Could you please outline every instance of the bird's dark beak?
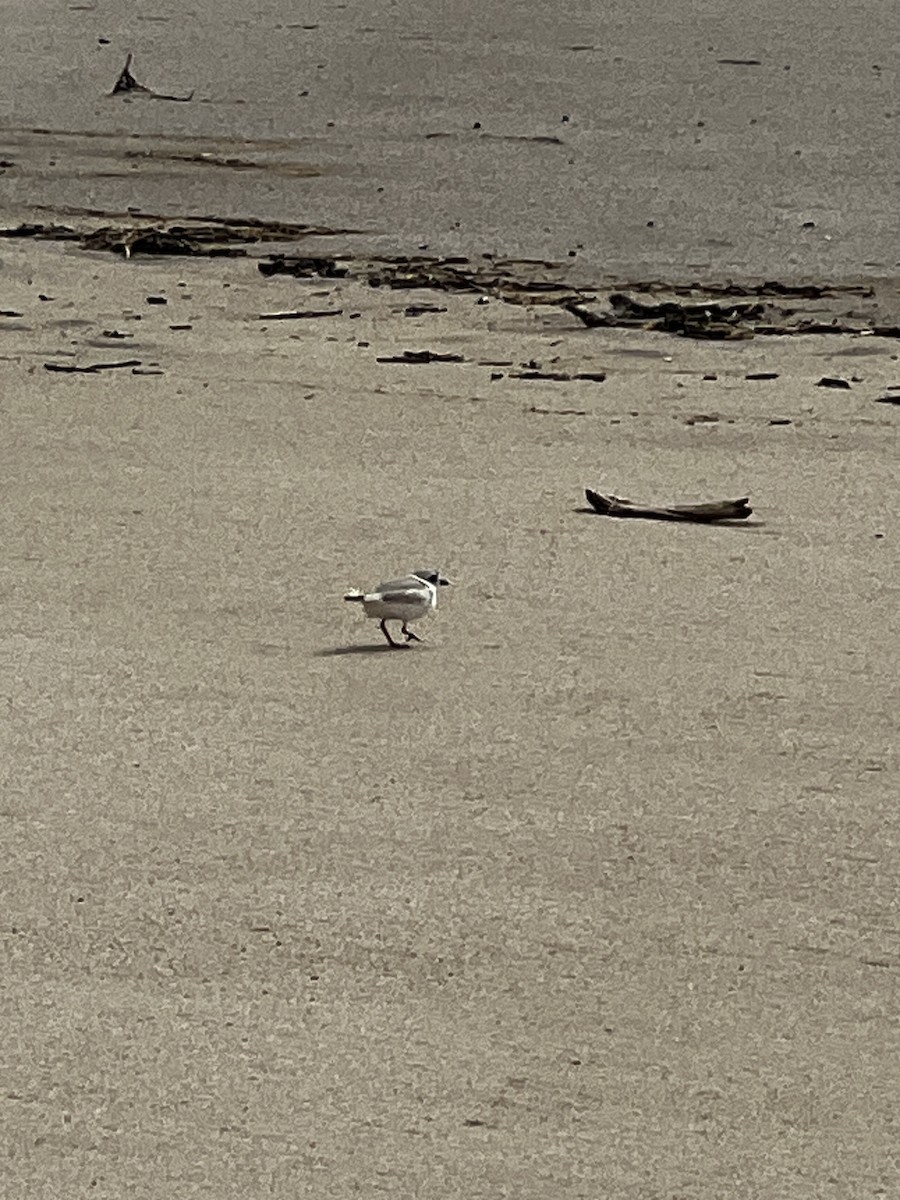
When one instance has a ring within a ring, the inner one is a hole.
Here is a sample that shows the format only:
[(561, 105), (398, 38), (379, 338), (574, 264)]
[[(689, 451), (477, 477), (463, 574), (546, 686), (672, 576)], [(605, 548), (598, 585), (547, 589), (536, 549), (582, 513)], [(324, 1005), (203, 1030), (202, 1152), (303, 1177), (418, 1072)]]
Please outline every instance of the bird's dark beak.
[(439, 586), (450, 586), (451, 581), (441, 576), (439, 576), (437, 581)]

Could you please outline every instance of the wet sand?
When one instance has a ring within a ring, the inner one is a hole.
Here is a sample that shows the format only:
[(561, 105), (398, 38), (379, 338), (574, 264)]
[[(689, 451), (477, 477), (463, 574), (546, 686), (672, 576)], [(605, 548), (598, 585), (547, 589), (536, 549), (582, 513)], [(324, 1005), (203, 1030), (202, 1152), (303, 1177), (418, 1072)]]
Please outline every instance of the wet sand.
[[(357, 279), (262, 277), (257, 258), (124, 258), (67, 244), (3, 239), (0, 332), (3, 626), (0, 689), (5, 932), (3, 1117), (7, 1196), (426, 1196), (857, 1197), (893, 1188), (898, 933), (892, 873), (898, 836), (896, 439), (900, 407), (876, 402), (900, 382), (899, 339), (817, 335), (713, 342), (638, 330), (586, 329), (558, 306), (507, 303), (492, 295), (376, 289)], [(65, 207), (271, 217), (345, 228), (378, 224), (349, 176), (260, 183), (249, 172), (181, 162), (107, 181), (57, 134), (60, 167), (36, 166), (44, 134), (17, 143), (29, 166), (0, 176), (4, 219), (75, 220)], [(435, 564), (455, 580), (415, 649), (393, 653), (341, 593), (421, 564)], [(261, 19), (242, 73), (219, 68), (189, 22), (180, 41), (155, 21), (134, 72), (163, 91), (224, 86), (261, 99), (238, 120), (262, 121)], [(862, 260), (890, 257), (873, 184), (862, 212), (834, 187), (835, 238), (799, 263), (798, 276), (894, 283)], [(751, 495), (752, 521), (728, 528), (610, 520), (584, 511), (584, 487), (655, 503)], [(479, 199), (456, 250), (492, 253), (487, 216), (505, 231), (509, 253), (568, 258), (519, 219), (516, 179)], [(337, 251), (455, 249), (430, 193), (419, 234), (408, 193), (375, 237), (299, 241)], [(710, 274), (788, 277), (779, 232), (733, 212), (730, 249), (706, 250)], [(620, 240), (622, 272), (691, 275), (689, 249), (708, 233), (694, 217), (655, 242)], [(107, 102), (65, 115), (61, 84), (20, 97), (8, 124), (110, 129)], [(612, 269), (596, 216), (570, 188), (554, 210), (567, 236), (592, 221), (587, 277)], [(114, 110), (172, 136), (219, 109), (134, 101)], [(422, 151), (368, 134), (367, 190)], [(73, 21), (102, 34), (96, 14), (71, 11), (46, 39), (58, 68), (76, 59)], [(750, 41), (747, 16), (716, 38), (717, 57), (762, 57), (779, 43)], [(461, 15), (401, 12), (446, 48), (459, 44)], [(349, 129), (369, 104), (361, 71), (345, 56)], [(92, 84), (112, 83), (122, 58), (120, 41), (94, 51)], [(267, 19), (350, 26), (349, 9), (290, 17), (272, 5)], [(500, 125), (502, 81), (480, 61), (476, 75)], [(698, 37), (699, 19), (652, 28), (647, 39)], [(377, 361), (424, 349), (463, 360), (412, 364)], [(4, 53), (23, 72), (25, 15)], [(846, 128), (862, 128), (865, 102), (845, 94)], [(605, 381), (514, 378), (529, 372), (606, 375)], [(334, 316), (264, 321), (261, 314), (303, 309)], [(45, 368), (136, 361), (89, 375)], [(823, 39), (804, 51), (826, 63), (838, 50)], [(457, 94), (438, 116), (469, 119)], [(587, 13), (556, 39), (586, 37)], [(853, 53), (866, 63), (868, 24)], [(206, 153), (208, 127), (188, 130)]]
[[(292, 0), (260, 0), (254, 8), (197, 0), (188, 9), (165, 0), (137, 13), (121, 0), (59, 6), (20, 0), (5, 6), (6, 34), (0, 55), (7, 96), (2, 116), (3, 156), (20, 164), (0, 178), (0, 205), (82, 205), (118, 212), (129, 205), (174, 215), (246, 215), (362, 229), (366, 246), (408, 253), (424, 242), (436, 253), (482, 253), (564, 259), (572, 249), (595, 269), (665, 275), (690, 271), (818, 278), (895, 272), (895, 190), (900, 171), (896, 67), (887, 50), (900, 39), (900, 12), (890, 0), (876, 0), (857, 19), (837, 0), (674, 3), (663, 12), (650, 0), (624, 5), (568, 4), (564, 13), (515, 0), (480, 8), (461, 0), (439, 3), (377, 0), (365, 6), (319, 2), (299, 14)], [(139, 82), (163, 92), (195, 95), (190, 105), (106, 98), (129, 50)], [(173, 146), (189, 153), (215, 152), (262, 165), (242, 170), (144, 160), (141, 153)]]

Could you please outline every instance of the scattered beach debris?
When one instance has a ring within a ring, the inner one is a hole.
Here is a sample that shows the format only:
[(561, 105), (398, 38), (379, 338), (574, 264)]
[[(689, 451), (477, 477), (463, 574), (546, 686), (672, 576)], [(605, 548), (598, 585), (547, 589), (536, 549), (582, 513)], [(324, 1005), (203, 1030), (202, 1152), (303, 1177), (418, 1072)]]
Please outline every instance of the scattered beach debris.
[(148, 295), (146, 298), (146, 303), (150, 305), (159, 306), (163, 306), (168, 304), (168, 300), (166, 297), (159, 295)]
[(13, 310), (0, 310), (0, 316), (4, 317), (13, 318), (19, 318), (23, 316), (23, 313), (16, 310)]
[(17, 238), (35, 238), (44, 240), (65, 241), (79, 241), (83, 235), (69, 226), (59, 225), (46, 225), (29, 222), (24, 222), (14, 227), (0, 228), (0, 237)]
[(758, 66), (763, 64), (760, 59), (719, 58), (717, 62), (723, 65), (750, 66)]
[(900, 393), (893, 394), (886, 394), (875, 399), (876, 403), (900, 406)]
[[(492, 133), (480, 130), (480, 126), (477, 122), (473, 128), (476, 130), (475, 136), (479, 139), (509, 142), (521, 142), (554, 145), (564, 145), (563, 140), (556, 135), (544, 135), (504, 134)], [(424, 134), (425, 140), (444, 139), (469, 140), (473, 135), (467, 131), (435, 131)]]
[(129, 257), (133, 254), (188, 256), (242, 256), (246, 254), (245, 246), (261, 243), (290, 241), (313, 236), (323, 237), (353, 234), (358, 230), (314, 226), (258, 219), (206, 216), (193, 220), (184, 217), (181, 224), (162, 214), (131, 212), (118, 214), (96, 209), (69, 210), (87, 218), (122, 216), (128, 220), (125, 224), (95, 226), (81, 229), (66, 225), (26, 223), (0, 229), (0, 237), (80, 242), (83, 249), (107, 251)]
[(826, 377), (821, 378), (816, 385), (822, 387), (840, 389), (851, 389), (851, 381), (838, 377)]
[(339, 262), (338, 258), (318, 255), (312, 256), (289, 256), (277, 254), (259, 263), (259, 271), (266, 276), (281, 274), (293, 275), (300, 278), (320, 277), (329, 278), (343, 278), (349, 274), (349, 266)]
[(260, 314), (258, 320), (288, 320), (330, 317), (343, 315), (343, 308), (324, 310), (300, 310), (273, 312)]
[(558, 382), (570, 382), (580, 380), (598, 382), (604, 382), (607, 376), (605, 372), (581, 372), (571, 373), (556, 371), (545, 371), (538, 369), (526, 369), (528, 370), (510, 372), (510, 378), (525, 380), (540, 380)]
[(126, 62), (109, 95), (143, 95), (149, 98), (180, 102), (187, 102), (191, 100), (194, 94), (193, 90), (185, 96), (179, 96), (160, 93), (146, 87), (137, 82), (130, 69), (133, 61), (133, 54), (129, 53), (126, 58)]
[(745, 300), (723, 301), (710, 300), (693, 304), (674, 301), (651, 302), (642, 300), (623, 292), (613, 292), (607, 297), (608, 308), (599, 310), (590, 309), (579, 303), (568, 302), (563, 307), (588, 327), (632, 327), (658, 330), (696, 338), (719, 340), (733, 340), (751, 337), (754, 330), (747, 328), (747, 322), (764, 316), (765, 307), (762, 303)]
[(452, 353), (445, 353), (426, 350), (414, 351), (406, 350), (397, 355), (376, 357), (376, 362), (382, 363), (422, 364), (435, 363), (461, 363), (466, 361), (463, 355)]
[[(632, 292), (614, 291), (602, 303), (580, 295), (563, 302), (562, 307), (589, 328), (639, 328), (701, 339), (733, 340), (765, 335), (849, 334), (893, 338), (900, 336), (900, 325), (882, 322), (873, 289), (857, 286), (788, 285), (772, 281), (750, 286), (730, 283), (716, 284), (666, 285), (657, 281), (634, 284)], [(842, 298), (853, 295), (872, 301), (870, 314), (857, 308), (835, 312)], [(811, 302), (784, 307), (774, 302), (776, 298)], [(656, 300), (651, 297), (660, 291), (669, 293), (669, 298)]]
[(762, 371), (763, 372), (752, 372), (745, 374), (744, 378), (748, 381), (764, 381), (773, 380), (779, 378), (779, 373)]
[(96, 373), (106, 370), (113, 370), (138, 367), (142, 365), (141, 360), (132, 359), (118, 362), (104, 362), (83, 366), (45, 362), (44, 367), (47, 371), (63, 373), (76, 373), (83, 374)]
[(771, 426), (783, 426), (792, 424), (792, 419), (784, 417), (778, 417), (774, 418), (771, 418), (768, 423)]
[(552, 372), (535, 369), (523, 370), (525, 371), (511, 372), (509, 377), (524, 380), (538, 380), (558, 382), (567, 382), (571, 380), (571, 375), (563, 372)]
[[(599, 301), (595, 290), (569, 283), (571, 264), (532, 259), (501, 259), (488, 255), (475, 262), (461, 256), (370, 256), (277, 253), (258, 261), (258, 270), (265, 276), (285, 274), (301, 278), (355, 278), (372, 286), (477, 294), (479, 304), (493, 297), (511, 304), (562, 308), (590, 328), (639, 328), (704, 339), (735, 340), (761, 335), (847, 334), (900, 339), (896, 298), (886, 292), (884, 298), (866, 285), (792, 284), (769, 279), (758, 283), (638, 281), (621, 285)], [(261, 242), (353, 234), (359, 230), (270, 222), (254, 218), (202, 217), (193, 222), (176, 223), (156, 213), (128, 212), (129, 223), (83, 230), (72, 226), (27, 224), (0, 230), (0, 236), (80, 241), (84, 248), (122, 254), (199, 255), (246, 255), (246, 246)], [(409, 316), (441, 311), (443, 306), (425, 302), (405, 308)], [(841, 303), (852, 296), (869, 302), (863, 307), (843, 308)], [(85, 216), (112, 216), (98, 209), (72, 209)], [(790, 308), (779, 305), (779, 300), (792, 301)]]
[(389, 287), (393, 289), (428, 289), (449, 293), (477, 293), (480, 303), (491, 297), (519, 304), (556, 304), (568, 299), (578, 299), (581, 294), (560, 278), (566, 269), (562, 264), (522, 260), (484, 260), (477, 264), (462, 256), (431, 257), (405, 256), (342, 259), (278, 254), (258, 264), (264, 275), (287, 274), (305, 278), (315, 274), (326, 276), (351, 276), (376, 287)]
[(434, 304), (425, 303), (408, 305), (403, 311), (403, 315), (407, 317), (416, 317), (428, 314), (439, 314), (447, 311), (447, 307)]
[(194, 227), (173, 226), (167, 229), (141, 226), (123, 227), (102, 227), (85, 234), (82, 239), (84, 249), (108, 251), (129, 258), (136, 254), (183, 256), (243, 256), (247, 251), (230, 243), (258, 240), (239, 234), (226, 234), (221, 228), (198, 225)]
[(748, 497), (732, 500), (725, 500), (696, 504), (682, 504), (667, 506), (652, 506), (642, 505), (611, 495), (604, 495), (585, 488), (585, 496), (594, 511), (605, 516), (620, 518), (638, 518), (699, 523), (715, 523), (747, 520), (752, 513)]
[(587, 416), (588, 414), (587, 410), (582, 410), (570, 408), (562, 409), (554, 409), (541, 407), (532, 405), (525, 410), (530, 413), (546, 415)]
[[(635, 328), (709, 340), (736, 340), (768, 335), (794, 336), (821, 334), (900, 339), (900, 298), (891, 287), (857, 284), (760, 282), (639, 280), (592, 286), (583, 277), (573, 283), (574, 264), (536, 259), (507, 259), (484, 254), (473, 260), (461, 256), (317, 254), (296, 254), (279, 250), (260, 259), (256, 266), (265, 277), (284, 274), (303, 279), (352, 278), (376, 287), (474, 295), (481, 304), (494, 299), (516, 305), (552, 308), (575, 317), (586, 328)], [(71, 207), (47, 211), (60, 215), (107, 219), (104, 224), (23, 224), (0, 229), (0, 236), (79, 242), (83, 248), (124, 255), (245, 256), (256, 243), (297, 241), (304, 238), (359, 234), (366, 231), (212, 215), (175, 219), (168, 215), (130, 210), (120, 213), (91, 208)], [(443, 306), (426, 301), (405, 306), (409, 317), (442, 310)]]
[(117, 340), (129, 338), (134, 336), (133, 333), (111, 329), (101, 331), (101, 336), (105, 338)]

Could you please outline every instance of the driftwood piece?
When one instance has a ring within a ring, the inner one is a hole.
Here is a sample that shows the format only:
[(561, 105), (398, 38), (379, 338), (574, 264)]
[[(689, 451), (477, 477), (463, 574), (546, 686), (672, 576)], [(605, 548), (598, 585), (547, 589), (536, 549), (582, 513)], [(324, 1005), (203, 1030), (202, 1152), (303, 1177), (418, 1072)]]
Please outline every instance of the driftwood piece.
[(620, 518), (640, 518), (673, 521), (700, 523), (728, 522), (748, 519), (753, 511), (749, 504), (749, 498), (717, 501), (708, 503), (665, 506), (661, 507), (640, 505), (628, 500), (610, 495), (602, 495), (589, 489), (585, 489), (586, 498), (593, 509), (601, 515)]
[(145, 95), (150, 98), (181, 102), (189, 102), (193, 96), (193, 89), (187, 96), (178, 96), (156, 92), (137, 82), (130, 69), (134, 56), (129, 52), (124, 66), (112, 89), (110, 96), (136, 93)]

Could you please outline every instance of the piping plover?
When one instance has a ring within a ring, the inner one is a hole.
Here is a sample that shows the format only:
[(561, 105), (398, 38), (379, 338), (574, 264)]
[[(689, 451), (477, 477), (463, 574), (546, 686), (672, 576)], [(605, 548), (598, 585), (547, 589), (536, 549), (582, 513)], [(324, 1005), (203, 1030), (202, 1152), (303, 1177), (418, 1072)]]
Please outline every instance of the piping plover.
[[(420, 619), (436, 607), (439, 587), (449, 585), (450, 581), (433, 569), (417, 569), (405, 577), (381, 583), (369, 592), (352, 591), (343, 596), (346, 601), (361, 603), (366, 617), (379, 620), (381, 630), (390, 646), (394, 648), (405, 648), (409, 642), (423, 640), (407, 628), (409, 623)], [(399, 621), (405, 642), (394, 641), (385, 623), (391, 620)]]

